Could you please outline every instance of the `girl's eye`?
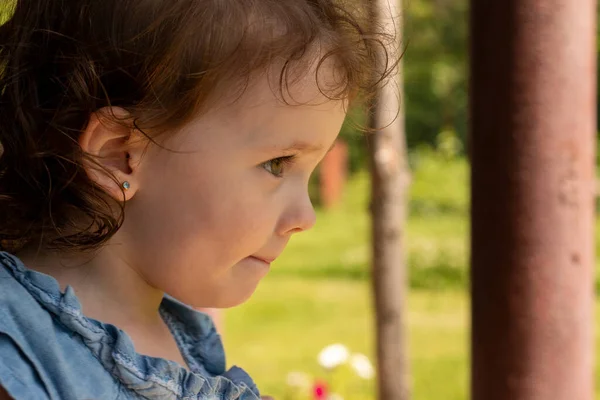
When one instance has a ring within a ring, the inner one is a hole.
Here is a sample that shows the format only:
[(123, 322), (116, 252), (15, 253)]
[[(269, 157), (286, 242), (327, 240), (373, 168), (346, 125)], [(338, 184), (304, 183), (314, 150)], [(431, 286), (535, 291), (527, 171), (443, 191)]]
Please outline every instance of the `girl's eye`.
[(286, 157), (281, 157), (270, 160), (266, 162), (261, 165), (265, 170), (271, 174), (276, 177), (282, 177), (287, 166), (288, 166), (292, 163), (294, 156), (284, 156)]

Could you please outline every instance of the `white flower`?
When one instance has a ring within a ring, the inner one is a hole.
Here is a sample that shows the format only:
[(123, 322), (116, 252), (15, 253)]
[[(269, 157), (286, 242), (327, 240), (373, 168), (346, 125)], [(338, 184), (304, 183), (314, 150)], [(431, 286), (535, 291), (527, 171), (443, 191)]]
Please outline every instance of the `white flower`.
[(349, 351), (344, 345), (340, 344), (334, 344), (326, 347), (321, 351), (318, 357), (318, 361), (320, 365), (327, 369), (332, 369), (338, 366), (347, 362), (349, 355)]
[(371, 363), (369, 359), (366, 355), (362, 354), (353, 354), (350, 359), (350, 363), (353, 369), (354, 369), (358, 376), (364, 379), (370, 379), (374, 377), (375, 373), (374, 368)]
[(293, 372), (288, 373), (286, 381), (289, 386), (299, 388), (306, 388), (310, 387), (312, 382), (311, 378), (308, 374), (301, 372), (295, 371), (291, 371)]
[(333, 394), (328, 395), (327, 400), (344, 400), (342, 396), (336, 393), (331, 393)]

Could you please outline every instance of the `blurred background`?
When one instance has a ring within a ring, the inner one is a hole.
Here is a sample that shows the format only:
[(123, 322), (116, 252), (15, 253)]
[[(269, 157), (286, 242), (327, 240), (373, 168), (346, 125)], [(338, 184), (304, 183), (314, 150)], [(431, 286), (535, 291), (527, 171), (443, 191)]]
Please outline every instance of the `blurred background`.
[[(409, 288), (407, 298), (408, 350), (413, 400), (462, 400), (468, 398), (469, 326), (468, 268), (469, 258), (469, 163), (466, 155), (468, 70), (468, 0), (411, 0), (405, 3), (405, 24), (404, 91), (402, 98), (406, 114), (406, 137), (412, 180), (409, 188), (405, 246)], [(369, 373), (361, 371), (351, 354), (365, 354), (374, 365), (374, 321), (370, 277), (370, 228), (368, 204), (370, 195), (366, 138), (349, 123), (343, 128), (341, 145), (327, 157), (311, 183), (311, 191), (318, 215), (317, 224), (311, 231), (297, 235), (249, 302), (224, 314), (223, 332), (230, 364), (241, 364), (256, 380), (262, 391), (280, 400), (328, 398), (318, 393), (328, 392), (331, 399), (362, 400), (375, 398), (376, 383)], [(363, 110), (352, 110), (351, 121), (364, 121)], [(596, 394), (600, 397), (600, 375), (596, 372)], [(321, 351), (331, 344), (342, 344), (326, 351)], [(596, 252), (600, 255), (600, 241), (596, 241)]]

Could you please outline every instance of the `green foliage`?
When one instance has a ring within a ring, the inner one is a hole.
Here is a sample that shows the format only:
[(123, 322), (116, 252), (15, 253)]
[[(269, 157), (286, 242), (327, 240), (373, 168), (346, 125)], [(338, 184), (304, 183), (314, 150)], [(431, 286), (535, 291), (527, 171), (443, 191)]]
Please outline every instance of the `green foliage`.
[[(406, 115), (406, 136), (408, 147), (411, 151), (423, 145), (438, 146), (439, 135), (449, 132), (454, 140), (452, 152), (462, 154), (467, 130), (467, 68), (468, 2), (464, 0), (438, 0), (433, 2), (424, 0), (410, 0), (403, 3), (405, 16), (404, 39), (405, 53), (403, 59), (404, 92), (401, 97)], [(361, 129), (368, 123), (365, 113), (360, 107), (352, 109), (340, 135), (349, 143), (351, 172), (355, 172), (367, 166), (365, 139)]]
[(351, 174), (367, 167), (367, 155), (366, 138), (367, 114), (364, 108), (359, 105), (350, 110), (340, 132), (340, 138), (344, 140), (348, 145), (349, 155), (349, 166)]
[(466, 218), (468, 211), (468, 165), (464, 158), (449, 157), (447, 150), (443, 148), (435, 150), (427, 146), (422, 146), (416, 151), (410, 153), (410, 163), (413, 170), (413, 178), (410, 190), (409, 202), (411, 216), (416, 217), (420, 216), (455, 215)]
[(3, 0), (2, 4), (0, 4), (0, 24), (4, 23), (5, 21), (9, 19), (13, 11), (16, 4), (16, 0)]
[(407, 140), (409, 148), (413, 149), (422, 144), (434, 145), (439, 133), (448, 130), (456, 131), (462, 142), (466, 136), (467, 106), (467, 68), (468, 2), (464, 0), (440, 0), (436, 1), (410, 0), (405, 3), (405, 20), (404, 35), (407, 48), (404, 58), (404, 101), (406, 113)]

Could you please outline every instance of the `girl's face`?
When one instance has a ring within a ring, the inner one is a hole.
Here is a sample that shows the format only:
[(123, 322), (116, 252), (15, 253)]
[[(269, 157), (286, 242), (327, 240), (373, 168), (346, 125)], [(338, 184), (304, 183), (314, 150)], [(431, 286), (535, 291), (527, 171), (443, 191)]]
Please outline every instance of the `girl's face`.
[(151, 285), (191, 305), (201, 307), (231, 307), (246, 300), (269, 270), (271, 264), (282, 252), (293, 234), (311, 228), (315, 221), (315, 214), (308, 195), (308, 178), (336, 139), (345, 116), (344, 104), (340, 101), (330, 101), (320, 94), (313, 77), (308, 76), (290, 90), (294, 100), (304, 105), (284, 105), (272, 92), (267, 78), (256, 83), (233, 105), (227, 105), (203, 115), (163, 142), (164, 148), (152, 144), (134, 172), (136, 192), (126, 204), (126, 219), (116, 238), (122, 243), (121, 256)]

